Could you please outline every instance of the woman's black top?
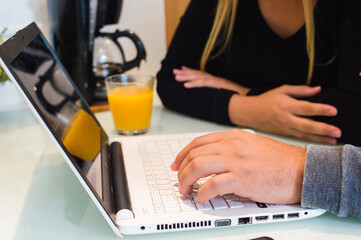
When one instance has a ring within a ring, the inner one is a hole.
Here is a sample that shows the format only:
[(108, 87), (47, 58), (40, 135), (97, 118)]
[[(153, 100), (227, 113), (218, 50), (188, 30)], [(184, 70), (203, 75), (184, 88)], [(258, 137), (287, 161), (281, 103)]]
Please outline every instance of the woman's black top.
[[(331, 124), (339, 127), (343, 133), (341, 141), (361, 146), (361, 0), (319, 0), (314, 11), (315, 21), (315, 67), (312, 79), (311, 86), (322, 86), (322, 92), (315, 96), (305, 98), (306, 101), (330, 104), (337, 108), (339, 114), (335, 117), (314, 117), (313, 119)], [(304, 85), (307, 79), (308, 67), (305, 27), (303, 27), (293, 35), (284, 39), (273, 32), (264, 20), (256, 0), (239, 0), (232, 40), (229, 49), (219, 56), (209, 61), (206, 66), (206, 72), (218, 76), (226, 78), (251, 89), (248, 95), (257, 95), (284, 84), (297, 85)], [(192, 0), (179, 24), (161, 68), (157, 75), (158, 82), (157, 91), (164, 105), (168, 108), (191, 116), (216, 122), (222, 124), (231, 124), (228, 112), (228, 106), (230, 98), (235, 92), (223, 89), (203, 88), (185, 89), (182, 83), (176, 82), (172, 70), (184, 66), (196, 69), (200, 68), (200, 59), (212, 26), (218, 0)]]

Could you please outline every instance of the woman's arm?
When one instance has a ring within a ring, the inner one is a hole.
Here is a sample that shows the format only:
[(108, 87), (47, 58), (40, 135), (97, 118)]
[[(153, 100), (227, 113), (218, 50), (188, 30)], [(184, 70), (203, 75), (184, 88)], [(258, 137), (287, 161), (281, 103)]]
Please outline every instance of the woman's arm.
[[(182, 18), (169, 47), (166, 57), (162, 62), (162, 66), (157, 75), (158, 84), (157, 89), (159, 95), (164, 105), (168, 108), (191, 116), (224, 124), (232, 124), (229, 120), (227, 107), (230, 98), (235, 92), (230, 90), (207, 88), (200, 88), (188, 89), (184, 87), (182, 82), (177, 82), (173, 73), (173, 69), (180, 69), (183, 65), (195, 69), (199, 69), (199, 62), (212, 25), (215, 11), (217, 4), (217, 0), (193, 0)], [(212, 74), (217, 75), (214, 71)]]
[(306, 101), (298, 100), (297, 98), (312, 96), (319, 93), (321, 89), (320, 87), (296, 86), (289, 86), (285, 85), (257, 96), (246, 96), (232, 95), (229, 105), (229, 113), (231, 121), (235, 124), (260, 130), (294, 137), (311, 141), (320, 142), (331, 144), (335, 144), (342, 134), (339, 128), (325, 123), (309, 119), (310, 116), (326, 116), (331, 117), (337, 115), (337, 109), (332, 106), (325, 104), (313, 103)]
[(350, 145), (335, 147), (316, 146), (310, 145), (307, 150), (304, 175), (302, 199), (301, 203), (303, 207), (321, 208), (343, 217), (354, 217), (361, 218), (361, 149)]
[[(338, 85), (333, 88), (323, 89), (321, 93), (317, 95), (304, 98), (306, 100), (311, 102), (324, 103), (329, 104), (337, 108), (338, 112), (337, 116), (331, 118), (319, 117), (314, 117), (313, 120), (325, 122), (338, 127), (342, 130), (342, 137), (339, 141), (346, 143), (350, 143), (354, 145), (361, 146), (361, 140), (360, 136), (361, 130), (361, 13), (361, 1), (357, 0), (348, 0), (343, 3), (343, 10), (341, 17), (340, 36), (336, 59), (338, 68), (337, 71)], [(327, 83), (327, 79), (322, 80)]]

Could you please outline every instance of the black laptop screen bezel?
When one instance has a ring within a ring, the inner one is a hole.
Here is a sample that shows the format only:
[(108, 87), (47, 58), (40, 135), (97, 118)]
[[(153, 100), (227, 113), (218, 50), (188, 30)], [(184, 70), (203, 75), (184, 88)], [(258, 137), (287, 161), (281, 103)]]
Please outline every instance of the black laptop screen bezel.
[[(71, 79), (69, 75), (57, 57), (54, 51), (35, 23), (32, 23), (18, 32), (12, 37), (0, 46), (0, 56), (9, 71), (31, 104), (33, 108), (41, 118), (46, 126), (75, 168), (82, 179), (91, 191), (115, 225), (116, 225), (115, 217), (114, 198), (111, 189), (112, 189), (112, 185), (110, 169), (111, 164), (109, 161), (108, 146), (109, 140), (107, 135), (102, 127), (95, 117), (91, 110), (76, 86)], [(102, 197), (98, 195), (96, 191), (78, 165), (72, 154), (68, 151), (61, 140), (53, 130), (46, 118), (35, 102), (33, 100), (31, 96), (14, 70), (11, 64), (34, 39), (38, 38), (40, 37), (50, 52), (55, 61), (64, 72), (74, 88), (82, 103), (82, 105), (85, 109), (95, 120), (101, 131), (101, 155), (102, 187)]]

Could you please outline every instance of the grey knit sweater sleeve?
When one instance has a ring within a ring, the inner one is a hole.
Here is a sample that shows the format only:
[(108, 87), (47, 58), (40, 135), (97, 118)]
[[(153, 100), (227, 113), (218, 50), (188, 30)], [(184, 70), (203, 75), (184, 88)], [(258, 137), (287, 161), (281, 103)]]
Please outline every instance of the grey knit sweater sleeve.
[(337, 147), (331, 147), (310, 145), (307, 150), (304, 174), (302, 199), (300, 204), (304, 207), (321, 208), (343, 217), (352, 217), (361, 218), (361, 149), (350, 145), (346, 145)]

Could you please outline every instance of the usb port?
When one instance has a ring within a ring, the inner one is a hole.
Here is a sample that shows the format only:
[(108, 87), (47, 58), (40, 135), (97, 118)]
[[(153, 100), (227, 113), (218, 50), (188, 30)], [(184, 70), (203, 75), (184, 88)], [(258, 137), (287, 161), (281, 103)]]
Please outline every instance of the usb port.
[(289, 213), (288, 216), (288, 218), (299, 218), (299, 213)]
[(244, 218), (239, 218), (238, 222), (240, 226), (241, 225), (251, 224), (252, 223), (251, 219), (252, 220), (250, 217), (246, 217)]
[(275, 214), (277, 215), (273, 215), (273, 220), (277, 220), (284, 219), (284, 214)]
[(268, 216), (257, 216), (254, 218), (258, 221), (264, 221), (268, 220)]

